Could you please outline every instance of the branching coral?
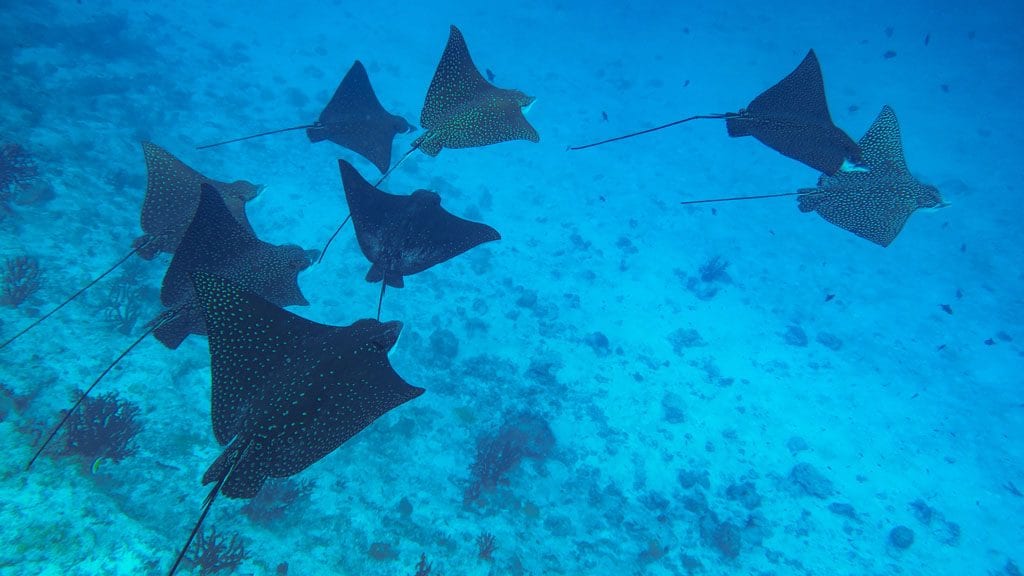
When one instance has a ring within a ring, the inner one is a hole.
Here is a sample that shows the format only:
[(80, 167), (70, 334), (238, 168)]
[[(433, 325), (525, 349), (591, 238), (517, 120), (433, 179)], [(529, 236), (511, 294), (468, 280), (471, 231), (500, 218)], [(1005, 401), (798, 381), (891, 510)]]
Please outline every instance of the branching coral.
[(28, 255), (16, 256), (5, 261), (3, 278), (0, 282), (0, 305), (12, 307), (17, 307), (40, 288), (40, 273), (37, 259)]
[(9, 210), (9, 204), (17, 190), (24, 187), (37, 176), (38, 172), (35, 164), (32, 158), (26, 150), (17, 144), (2, 144), (0, 148), (0, 218), (3, 212)]
[(483, 492), (492, 490), (503, 480), (505, 475), (519, 464), (524, 457), (541, 460), (547, 457), (554, 448), (555, 439), (546, 420), (536, 414), (522, 413), (507, 419), (493, 436), (482, 436), (477, 441), (477, 457), (471, 467), (471, 482), (464, 495), (465, 503), (472, 503), (480, 499)]
[(723, 284), (729, 284), (733, 282), (727, 271), (730, 263), (718, 255), (711, 257), (698, 267), (697, 276), (687, 276), (681, 271), (677, 270), (676, 275), (685, 280), (687, 289), (701, 300), (711, 300), (717, 293)]
[(421, 553), (421, 557), (419, 561), (416, 566), (416, 571), (415, 576), (430, 576), (432, 569), (432, 564), (427, 562), (426, 554)]
[(140, 302), (143, 290), (137, 287), (132, 287), (126, 283), (122, 282), (111, 287), (104, 302), (101, 307), (105, 320), (111, 324), (122, 334), (127, 335), (131, 333), (140, 316)]
[(698, 271), (701, 282), (709, 283), (718, 281), (723, 282), (730, 282), (731, 278), (726, 271), (730, 263), (718, 255), (710, 258), (701, 265)]
[(489, 561), (493, 561), (493, 552), (497, 549), (496, 538), (492, 533), (484, 532), (477, 536), (478, 558), (480, 559)]
[(119, 399), (116, 393), (110, 393), (96, 397), (86, 397), (80, 406), (67, 421), (66, 425), (64, 453), (82, 456), (94, 461), (105, 458), (116, 462), (134, 454), (136, 449), (132, 441), (141, 429), (141, 424), (136, 420), (141, 411), (138, 406), (128, 401)]
[(281, 519), (287, 510), (298, 501), (307, 500), (312, 490), (312, 484), (307, 481), (296, 481), (287, 479), (269, 479), (253, 499), (248, 501), (241, 510), (249, 519), (258, 524), (269, 525)]
[(236, 534), (231, 534), (230, 539), (217, 533), (215, 527), (211, 527), (208, 537), (205, 528), (198, 533), (195, 540), (191, 546), (186, 559), (192, 566), (199, 568), (199, 576), (206, 576), (223, 572), (232, 572), (244, 561), (250, 557), (243, 540)]

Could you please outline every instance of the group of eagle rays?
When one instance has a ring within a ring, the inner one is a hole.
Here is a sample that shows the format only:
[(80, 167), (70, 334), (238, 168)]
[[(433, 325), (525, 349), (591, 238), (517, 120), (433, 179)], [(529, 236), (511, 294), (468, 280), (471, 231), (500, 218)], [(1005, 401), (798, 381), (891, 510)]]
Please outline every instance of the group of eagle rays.
[[(329, 140), (364, 157), (382, 173), (372, 185), (347, 160), (338, 161), (349, 213), (332, 237), (351, 219), (358, 245), (371, 266), (365, 280), (382, 283), (376, 317), (342, 327), (313, 323), (282, 308), (308, 304), (298, 285), (297, 275), (312, 265), (318, 254), (295, 245), (273, 245), (258, 238), (247, 220), (245, 206), (262, 188), (247, 181), (221, 182), (207, 178), (153, 143), (142, 143), (149, 178), (141, 213), (142, 234), (114, 265), (0, 345), (1, 350), (58, 311), (134, 255), (150, 260), (162, 252), (172, 255), (159, 292), (163, 311), (146, 324), (145, 330), (82, 393), (30, 459), (30, 468), (86, 397), (120, 360), (150, 334), (172, 350), (191, 334), (207, 335), (211, 360), (211, 415), (215, 438), (224, 449), (203, 475), (202, 484), (212, 484), (199, 516), (168, 573), (175, 573), (219, 493), (229, 498), (253, 498), (268, 477), (290, 477), (320, 460), (388, 411), (423, 394), (424, 389), (408, 384), (391, 366), (388, 356), (403, 326), (400, 322), (379, 322), (385, 287), (403, 288), (404, 279), (501, 236), (491, 226), (463, 219), (443, 209), (439, 194), (423, 189), (401, 196), (378, 189), (390, 173), (417, 149), (432, 157), (443, 149), (469, 148), (516, 140), (539, 141), (539, 135), (523, 114), (535, 99), (518, 90), (497, 88), (480, 74), (458, 29), (454, 25), (427, 92), (419, 120), (424, 130), (395, 164), (391, 163), (394, 136), (415, 130), (404, 118), (387, 112), (378, 101), (362, 63), (354, 62), (316, 122), (199, 147), (204, 148), (302, 128), (311, 142)], [(857, 143), (831, 121), (817, 56), (810, 50), (796, 69), (737, 112), (698, 115), (569, 150), (580, 150), (637, 136), (698, 119), (724, 119), (729, 136), (752, 136), (771, 148), (822, 173), (816, 187), (785, 194), (686, 201), (682, 204), (796, 195), (801, 212), (815, 211), (830, 223), (886, 248), (916, 209), (947, 206), (936, 188), (919, 182), (908, 172), (895, 111), (886, 105)]]

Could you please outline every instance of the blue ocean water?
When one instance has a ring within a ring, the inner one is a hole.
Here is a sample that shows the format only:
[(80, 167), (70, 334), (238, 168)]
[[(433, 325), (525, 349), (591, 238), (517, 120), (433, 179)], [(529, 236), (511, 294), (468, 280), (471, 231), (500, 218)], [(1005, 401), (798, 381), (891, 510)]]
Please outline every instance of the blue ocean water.
[[(542, 140), (412, 155), (382, 186), (392, 194), (437, 190), (447, 210), (492, 225), (503, 236), (388, 289), (383, 318), (405, 323), (390, 359), (399, 375), (428, 393), (390, 412), (320, 462), (253, 501), (218, 499), (204, 525), (247, 551), (241, 563), (218, 572), (262, 575), (687, 574), (1019, 574), (1024, 561), (1022, 444), (1022, 213), (1016, 161), (1024, 149), (1017, 93), (1024, 74), (1024, 15), (1016, 2), (709, 3), (613, 2), (427, 3), (81, 2), (4, 3), (0, 13), (0, 146), (18, 145), (37, 173), (0, 199), (0, 253), (8, 279), (31, 260), (38, 269), (38, 291), (0, 308), (0, 339), (7, 339), (132, 249), (147, 179), (140, 142), (153, 141), (212, 179), (265, 185), (246, 211), (260, 239), (318, 249), (347, 213), (336, 160), (346, 158), (369, 178), (375, 168), (348, 150), (294, 132), (202, 151), (196, 145), (314, 120), (354, 60), (362, 60), (383, 107), (415, 123), (452, 23), (460, 28), (478, 67), (493, 72), (495, 84), (537, 97), (527, 116)], [(119, 460), (68, 454), (62, 437), (26, 472), (25, 464), (74, 397), (156, 316), (167, 258), (135, 259), (0, 353), (0, 575), (166, 574), (210, 490), (199, 479), (221, 451), (210, 425), (210, 360), (206, 338), (193, 336), (175, 351), (147, 338), (96, 389), (138, 407), (134, 452)], [(793, 198), (688, 206), (682, 200), (788, 192), (815, 186), (820, 174), (748, 138), (728, 138), (721, 121), (700, 121), (593, 149), (569, 152), (566, 148), (702, 113), (736, 111), (792, 70), (811, 47), (819, 55), (832, 118), (857, 140), (886, 104), (898, 114), (908, 168), (921, 181), (938, 187), (950, 207), (915, 212), (894, 244), (884, 249), (797, 208)], [(380, 288), (364, 281), (368, 266), (348, 227), (323, 261), (298, 275), (309, 306), (290, 310), (318, 322), (342, 326), (374, 314)], [(396, 159), (416, 135), (402, 135), (395, 141)], [(218, 573), (187, 562), (182, 573)]]

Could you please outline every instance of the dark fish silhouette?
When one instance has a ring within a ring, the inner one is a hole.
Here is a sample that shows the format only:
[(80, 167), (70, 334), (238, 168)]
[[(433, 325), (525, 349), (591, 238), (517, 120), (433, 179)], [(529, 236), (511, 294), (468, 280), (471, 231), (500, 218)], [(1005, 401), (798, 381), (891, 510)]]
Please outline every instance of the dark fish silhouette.
[(373, 163), (382, 173), (388, 170), (391, 160), (394, 135), (413, 131), (414, 127), (401, 117), (387, 112), (379, 102), (370, 83), (364, 66), (357, 59), (342, 80), (331, 99), (315, 123), (270, 131), (198, 147), (203, 149), (282, 132), (305, 129), (309, 140), (314, 143), (328, 140), (357, 153)]
[(327, 326), (301, 318), (221, 278), (198, 271), (192, 276), (209, 332), (212, 390), (212, 423), (217, 442), (226, 448), (203, 475), (202, 484), (215, 483), (205, 499), (202, 512), (169, 573), (174, 573), (219, 493), (229, 498), (253, 498), (268, 477), (282, 478), (297, 474), (329, 454), (385, 413), (421, 395), (425, 390), (407, 384), (392, 368), (387, 355), (397, 341), (402, 324), (365, 319), (346, 327)]
[(454, 257), (482, 243), (500, 239), (499, 233), (488, 225), (464, 220), (442, 209), (440, 196), (434, 192), (419, 189), (408, 196), (388, 194), (373, 186), (360, 175), (353, 166), (343, 160), (339, 160), (343, 186), (359, 246), (371, 266), (366, 278), (367, 282), (382, 282), (377, 318), (386, 286), (400, 288), (404, 286), (404, 276), (415, 274)]
[(160, 300), (166, 309), (148, 324), (145, 331), (115, 358), (85, 390), (37, 450), (28, 464), (29, 469), (81, 403), (115, 366), (149, 335), (153, 335), (170, 349), (176, 349), (189, 334), (206, 335), (206, 327), (193, 290), (190, 275), (196, 272), (215, 273), (281, 306), (308, 304), (297, 285), (297, 274), (311, 265), (314, 255), (294, 245), (275, 246), (260, 240), (233, 217), (219, 193), (210, 184), (202, 183), (196, 211), (178, 246), (163, 280)]
[(247, 231), (252, 231), (245, 213), (245, 203), (257, 196), (264, 187), (245, 181), (236, 181), (232, 183), (219, 182), (208, 178), (186, 165), (164, 149), (150, 142), (143, 142), (142, 146), (147, 166), (147, 187), (140, 216), (141, 226), (145, 234), (134, 241), (132, 250), (123, 256), (105, 271), (19, 332), (0, 344), (2, 349), (47, 319), (118, 268), (135, 253), (148, 261), (161, 252), (174, 253), (198, 205), (201, 183), (211, 184), (223, 193), (223, 200), (234, 217)]
[(214, 188), (207, 184), (203, 184), (198, 208), (164, 276), (161, 291), (161, 303), (169, 310), (175, 311), (175, 316), (154, 330), (154, 334), (167, 348), (176, 349), (189, 334), (205, 335), (205, 328), (200, 311), (196, 305), (190, 274), (198, 271), (211, 273), (235, 283), (248, 291), (258, 294), (279, 306), (309, 305), (298, 286), (297, 275), (311, 265), (315, 252), (309, 252), (296, 245), (273, 245), (261, 240), (234, 220)]
[(885, 105), (859, 143), (867, 171), (842, 172), (833, 176), (822, 175), (816, 189), (803, 189), (799, 191), (798, 206), (802, 212), (816, 212), (826, 220), (861, 237), (886, 247), (896, 238), (913, 212), (921, 208), (935, 208), (948, 206), (936, 187), (921, 183), (910, 174), (905, 161), (899, 125), (894, 110)]
[(810, 50), (797, 68), (782, 80), (758, 96), (744, 109), (737, 112), (697, 115), (645, 130), (581, 146), (570, 147), (570, 150), (580, 150), (660, 130), (697, 119), (724, 119), (730, 137), (752, 136), (782, 154), (831, 176), (845, 167), (849, 168), (860, 163), (861, 155), (856, 143), (833, 123), (827, 106), (820, 66), (814, 51)]

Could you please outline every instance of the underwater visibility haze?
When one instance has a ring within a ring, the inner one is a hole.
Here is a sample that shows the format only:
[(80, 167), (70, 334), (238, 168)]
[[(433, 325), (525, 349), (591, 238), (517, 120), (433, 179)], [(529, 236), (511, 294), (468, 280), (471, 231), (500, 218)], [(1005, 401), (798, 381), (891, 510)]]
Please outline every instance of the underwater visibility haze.
[(1014, 2), (711, 3), (611, 2), (428, 3), (83, 1), (10, 3), (0, 13), (0, 575), (534, 576), (547, 575), (1021, 575), (1024, 564), (1024, 285), (1024, 210), (1016, 161), (1024, 150), (1024, 122), (1016, 103), (1024, 74), (1024, 14)]

